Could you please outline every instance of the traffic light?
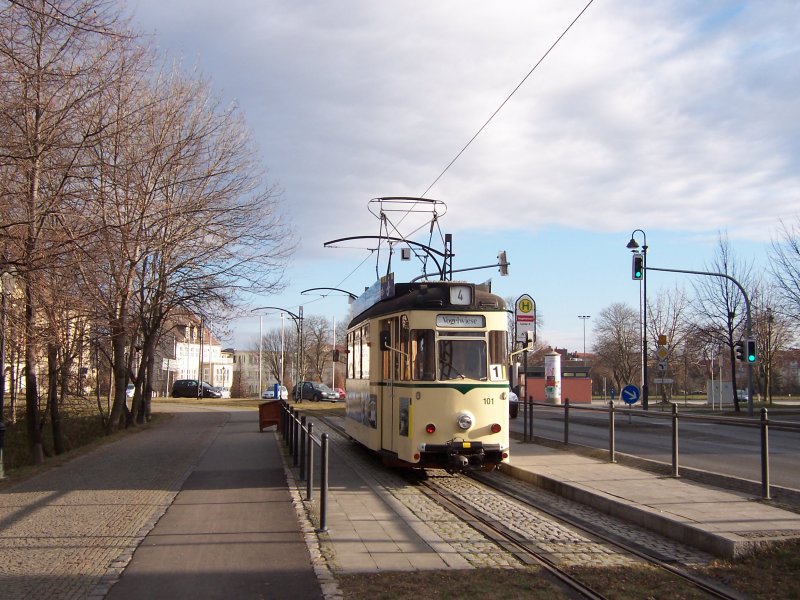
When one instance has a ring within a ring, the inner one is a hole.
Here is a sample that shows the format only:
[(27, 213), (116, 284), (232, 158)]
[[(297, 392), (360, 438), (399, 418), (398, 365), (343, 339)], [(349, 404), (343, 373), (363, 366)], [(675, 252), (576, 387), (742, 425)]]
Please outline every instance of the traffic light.
[(746, 343), (746, 362), (751, 364), (756, 362), (757, 355), (756, 352), (756, 340), (748, 339)]
[(504, 251), (500, 251), (497, 257), (498, 259), (498, 263), (499, 271), (501, 276), (508, 276), (508, 268), (509, 264), (507, 261), (507, 256), (506, 251), (502, 250)]
[(737, 360), (744, 362), (745, 360), (745, 352), (744, 345), (745, 345), (743, 341), (739, 341), (735, 343), (735, 355)]
[(640, 253), (634, 253), (632, 257), (632, 280), (642, 280), (644, 274), (643, 255)]

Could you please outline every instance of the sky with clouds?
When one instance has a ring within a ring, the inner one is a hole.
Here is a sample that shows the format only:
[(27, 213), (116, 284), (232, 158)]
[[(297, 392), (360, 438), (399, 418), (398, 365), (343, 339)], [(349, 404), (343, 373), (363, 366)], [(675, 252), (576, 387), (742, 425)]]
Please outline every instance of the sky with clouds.
[[(720, 233), (727, 235), (737, 257), (763, 266), (781, 221), (792, 222), (800, 215), (800, 7), (795, 1), (696, 1), (631, 2), (595, 0), (452, 166), (447, 166), (586, 6), (587, 0), (476, 1), (357, 1), (229, 0), (222, 2), (128, 0), (135, 22), (159, 50), (208, 76), (223, 102), (236, 102), (246, 118), (299, 241), (282, 295), (255, 299), (253, 306), (272, 305), (344, 321), (348, 305), (343, 295), (300, 294), (311, 287), (337, 287), (357, 293), (386, 271), (364, 241), (349, 249), (322, 248), (324, 242), (342, 237), (379, 234), (379, 221), (367, 211), (369, 199), (381, 196), (427, 196), (447, 203), (440, 229), (453, 235), (454, 269), (493, 264), (500, 249), (507, 250), (511, 275), (501, 278), (494, 268), (465, 275), (477, 282), (492, 278), (494, 291), (506, 297), (532, 294), (544, 324), (539, 335), (552, 345), (581, 351), (584, 315), (595, 315), (613, 302), (639, 303), (639, 285), (630, 279), (630, 258), (625, 246), (635, 228), (647, 232), (648, 265), (701, 271), (713, 259)], [(235, 324), (237, 346), (258, 335), (257, 318)], [(650, 273), (647, 289), (691, 284), (690, 280)], [(419, 262), (394, 263), (398, 281), (419, 276)], [(398, 226), (405, 236), (416, 229), (423, 215), (411, 215)], [(410, 238), (428, 244), (427, 229)], [(587, 324), (587, 349), (592, 346), (590, 318)], [(275, 315), (265, 327), (280, 326)]]

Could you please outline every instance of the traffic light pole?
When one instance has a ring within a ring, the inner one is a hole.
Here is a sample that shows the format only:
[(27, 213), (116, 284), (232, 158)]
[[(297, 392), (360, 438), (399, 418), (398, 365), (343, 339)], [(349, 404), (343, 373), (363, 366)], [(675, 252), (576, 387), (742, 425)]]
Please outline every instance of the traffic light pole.
[[(630, 242), (625, 246), (634, 253), (632, 265), (633, 269), (632, 278), (641, 282), (640, 291), (640, 319), (642, 347), (641, 351), (642, 369), (642, 409), (646, 411), (649, 407), (648, 365), (647, 332), (647, 294), (646, 259), (648, 246), (645, 232), (641, 229), (637, 229), (632, 232)], [(642, 253), (638, 252), (639, 245), (634, 236), (638, 231), (643, 236)]]
[[(689, 270), (673, 269), (650, 267), (645, 267), (645, 273), (647, 270), (656, 271), (689, 274), (711, 276), (726, 278), (735, 284), (739, 288), (743, 295), (745, 301), (747, 314), (746, 321), (746, 339), (750, 340), (752, 335), (751, 306), (749, 297), (743, 286), (733, 277), (723, 273), (694, 271)], [(747, 361), (748, 389), (748, 416), (753, 417), (753, 363)]]

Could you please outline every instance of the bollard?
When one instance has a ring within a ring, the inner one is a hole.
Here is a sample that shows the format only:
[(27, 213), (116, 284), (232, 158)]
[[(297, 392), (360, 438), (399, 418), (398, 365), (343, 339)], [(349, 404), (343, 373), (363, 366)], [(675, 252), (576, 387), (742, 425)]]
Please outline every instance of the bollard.
[(564, 444), (569, 444), (569, 406), (570, 402), (568, 397), (567, 399), (566, 397), (564, 405)]
[(305, 478), (306, 460), (305, 462), (306, 450), (306, 426), (307, 418), (304, 414), (301, 418), (300, 427), (299, 454), (299, 464), (300, 468), (299, 473), (299, 480), (303, 481)]
[(521, 402), (522, 407), (523, 411), (523, 442), (529, 442), (528, 425), (528, 403), (526, 398), (523, 398)]
[(762, 478), (762, 497), (765, 499), (770, 499), (770, 486), (769, 463), (768, 430), (768, 412), (766, 408), (761, 408), (761, 421), (760, 425), (761, 433), (761, 456)]
[(290, 409), (287, 421), (287, 430), (286, 443), (290, 453), (291, 453), (293, 446), (293, 437), (294, 431), (293, 422), (295, 411), (292, 407)]
[(308, 423), (308, 430), (307, 443), (308, 447), (306, 456), (308, 464), (307, 471), (306, 500), (311, 502), (313, 495), (314, 458), (314, 454), (313, 449), (314, 449), (313, 430), (313, 422)]
[(4, 441), (6, 429), (5, 423), (0, 419), (0, 479), (5, 479), (4, 470)]
[(676, 404), (672, 404), (672, 477), (676, 478), (679, 477), (678, 454), (678, 408)]
[[(530, 396), (527, 399), (527, 405), (528, 407), (526, 416), (528, 420), (528, 434), (529, 436), (527, 440), (529, 442), (533, 442), (533, 438), (534, 434), (533, 429), (533, 400)], [(526, 396), (527, 394), (527, 387), (526, 389)]]
[(614, 463), (616, 462), (615, 457), (615, 433), (614, 429), (615, 409), (613, 399), (609, 403), (609, 462)]
[(292, 453), (293, 457), (293, 466), (298, 467), (298, 458), (299, 450), (298, 452), (299, 436), (299, 420), (296, 415), (292, 423), (293, 435)]
[(323, 433), (321, 437), (321, 463), (320, 518), (320, 526), (317, 532), (325, 532), (328, 530), (327, 525), (327, 506), (328, 484), (328, 433)]

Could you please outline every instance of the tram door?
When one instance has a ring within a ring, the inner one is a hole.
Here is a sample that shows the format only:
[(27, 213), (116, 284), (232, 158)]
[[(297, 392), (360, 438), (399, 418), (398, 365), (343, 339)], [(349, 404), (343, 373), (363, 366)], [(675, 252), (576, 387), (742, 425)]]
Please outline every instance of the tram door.
[(395, 417), (396, 411), (394, 393), (394, 385), (398, 371), (396, 367), (397, 361), (396, 345), (398, 326), (398, 318), (383, 319), (380, 324), (380, 329), (382, 356), (382, 370), (380, 408), (381, 449), (396, 451), (395, 444), (396, 437), (394, 433), (395, 429)]

